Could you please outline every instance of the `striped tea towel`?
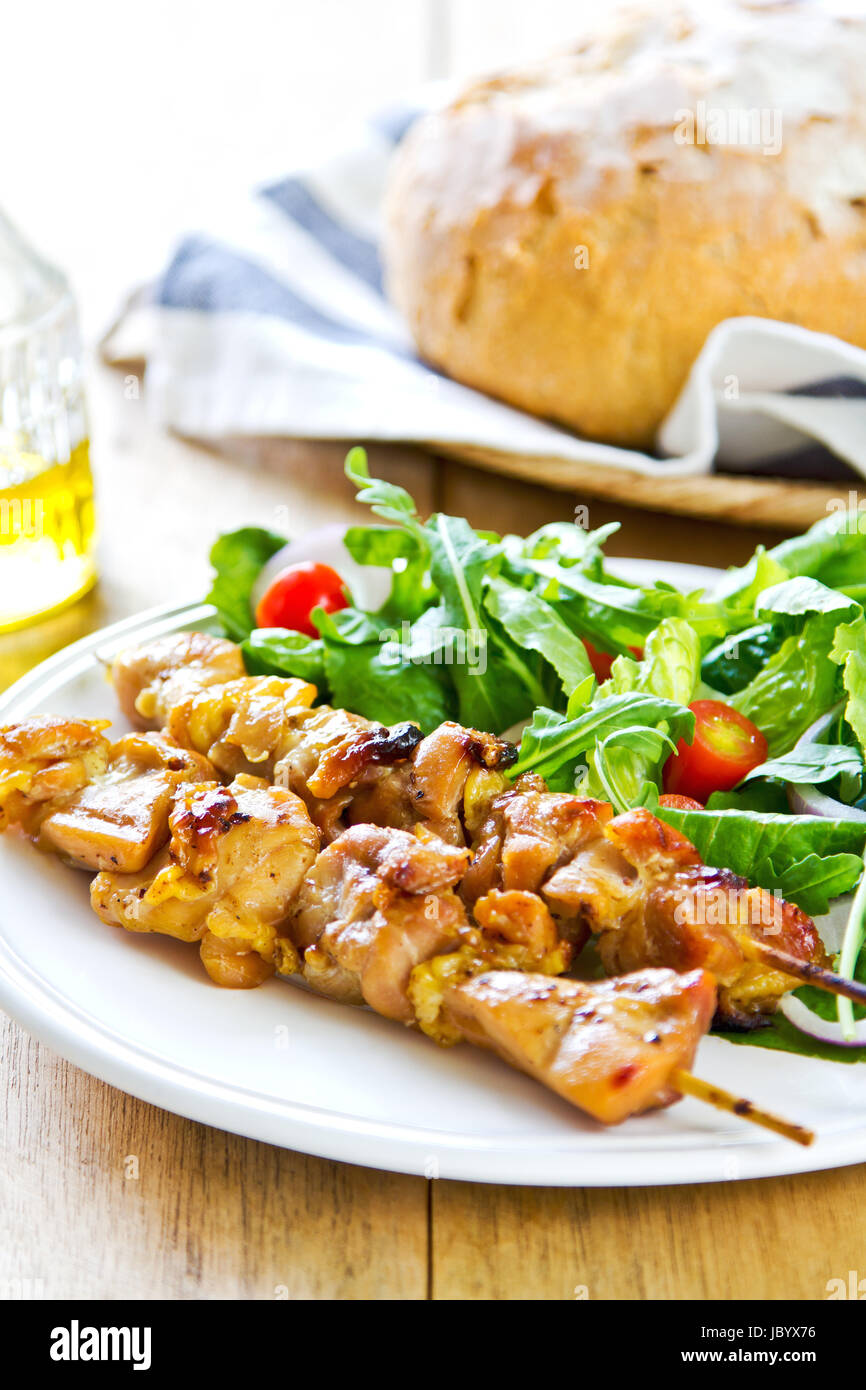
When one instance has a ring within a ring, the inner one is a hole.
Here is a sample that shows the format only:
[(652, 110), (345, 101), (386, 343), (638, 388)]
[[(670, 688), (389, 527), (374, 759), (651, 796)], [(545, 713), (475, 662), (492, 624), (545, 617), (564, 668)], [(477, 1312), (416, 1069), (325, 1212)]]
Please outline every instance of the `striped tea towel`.
[(803, 478), (866, 476), (866, 353), (831, 337), (760, 318), (730, 319), (713, 330), (658, 438), (658, 456), (592, 443), (452, 381), (418, 359), (406, 328), (384, 297), (379, 249), (380, 207), (389, 156), (416, 112), (402, 111), (356, 126), (330, 157), (226, 209), (219, 226), (202, 230), (183, 241), (158, 286), (134, 299), (102, 346), (109, 361), (147, 358), (147, 397), (158, 422), (185, 434), (210, 440), (241, 435), (462, 444), (672, 477), (724, 469)]

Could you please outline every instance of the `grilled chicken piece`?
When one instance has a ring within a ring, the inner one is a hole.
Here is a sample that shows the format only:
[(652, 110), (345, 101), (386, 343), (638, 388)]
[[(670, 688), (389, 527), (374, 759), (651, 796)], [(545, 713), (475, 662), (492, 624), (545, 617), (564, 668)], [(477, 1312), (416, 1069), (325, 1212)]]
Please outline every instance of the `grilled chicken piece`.
[(761, 941), (800, 960), (821, 965), (827, 964), (822, 943), (812, 920), (797, 907), (760, 888), (750, 888), (746, 880), (726, 870), (705, 866), (694, 846), (682, 835), (644, 810), (633, 810), (612, 820), (605, 831), (612, 845), (635, 875), (634, 904), (600, 938), (600, 954), (606, 970), (612, 974), (646, 965), (666, 965), (681, 971), (699, 966), (712, 972), (719, 984), (719, 1023), (745, 1028), (759, 1026), (785, 993), (801, 982), (748, 957), (749, 942)]
[[(542, 894), (557, 923), (560, 934), (571, 940), (578, 951), (587, 942), (595, 919), (590, 906), (588, 891), (568, 898), (548, 892), (548, 885), (568, 871), (565, 867), (587, 862), (605, 843), (603, 830), (613, 813), (609, 804), (568, 794), (548, 792), (543, 780), (532, 775), (518, 779), (513, 788), (494, 800), (474, 842), (472, 862), (460, 890), (469, 904), (492, 887)], [(586, 875), (582, 887), (590, 889)]]
[(103, 921), (137, 932), (159, 932), (187, 941), (202, 940), (201, 957), (212, 979), (231, 988), (258, 984), (276, 969), (289, 974), (298, 968), (297, 952), (280, 933), (305, 874), (315, 860), (320, 840), (302, 802), (289, 791), (269, 786), (260, 779), (241, 775), (227, 788), (213, 782), (183, 785), (177, 790), (169, 819), (170, 843), (140, 874), (99, 873), (90, 889), (93, 908)]
[(112, 664), (111, 676), (123, 712), (136, 727), (158, 729), (164, 725), (170, 709), (196, 691), (213, 685), (225, 683), (244, 676), (245, 670), (240, 648), (231, 642), (199, 631), (168, 634), (119, 654)]
[(317, 693), (316, 686), (298, 679), (273, 676), (245, 677), (191, 692), (169, 708), (166, 714), (166, 730), (179, 743), (206, 756), (223, 776), (230, 778), (245, 773), (273, 780), (276, 759), (294, 727), (295, 718), (307, 716)]
[(595, 984), (503, 971), (481, 975), (445, 988), (445, 1009), (454, 1027), (470, 1042), (492, 1050), (603, 1124), (618, 1124), (630, 1116), (668, 1105), (679, 1098), (679, 1092), (668, 1084), (676, 1068), (690, 1069), (698, 1043), (710, 1024), (715, 1006), (715, 987), (711, 975), (698, 969), (682, 976), (666, 969), (648, 970)]
[(390, 770), (387, 775), (365, 787), (354, 789), (344, 817), (351, 823), (372, 823), (407, 829), (420, 825), (450, 844), (463, 847), (485, 817), (491, 801), (509, 786), (503, 771), (517, 759), (517, 749), (508, 742), (447, 720), (419, 743), (408, 762)]
[(21, 722), (0, 727), (0, 832), (12, 824), (35, 836), (45, 817), (66, 803), (105, 770), (109, 759), (110, 745), (103, 732), (109, 725), (109, 720), (84, 720), (47, 716), (35, 716)]
[(462, 817), (466, 788), (471, 776), (479, 770), (500, 774), (515, 762), (518, 754), (515, 745), (490, 735), (449, 721), (442, 724), (420, 744), (413, 760), (411, 778), (411, 808), (414, 819), (448, 842), (460, 846), (466, 844)]
[(280, 745), (274, 775), (275, 782), (291, 789), (305, 801), (311, 816), (328, 843), (345, 829), (347, 811), (354, 801), (373, 795), (378, 786), (389, 781), (394, 768), (404, 765), (423, 738), (421, 731), (412, 723), (401, 723), (390, 730), (345, 710), (321, 706), (295, 717)]
[(410, 1024), (415, 1014), (407, 993), (411, 972), (418, 963), (457, 947), (468, 929), (463, 906), (453, 890), (466, 866), (467, 854), (429, 834), (413, 834), (398, 829), (361, 825), (349, 828), (319, 855), (299, 894), (290, 932), (294, 944), (303, 952), (303, 977), (315, 990), (345, 1002), (366, 1003), (381, 1015)]
[(50, 812), (41, 822), (40, 843), (56, 851), (75, 866), (93, 871), (110, 870), (133, 874), (144, 868), (168, 837), (169, 814), (174, 789), (184, 782), (199, 782), (214, 778), (214, 771), (205, 758), (181, 748), (164, 734), (128, 734), (110, 746), (106, 768), (58, 809)]
[(466, 933), (457, 949), (416, 965), (412, 972), (408, 993), (419, 1027), (438, 1043), (448, 1045), (460, 1041), (462, 1035), (450, 1019), (445, 1004), (446, 990), (458, 982), (494, 970), (531, 972), (543, 975), (561, 975), (570, 967), (574, 952), (573, 944), (562, 937), (559, 927), (541, 898), (529, 891), (493, 889), (474, 905), (475, 927)]
[(508, 786), (502, 774), (518, 757), (515, 746), (488, 734), (447, 721), (425, 739), (411, 722), (387, 729), (349, 711), (313, 705), (317, 689), (306, 682), (278, 677), (245, 677), (239, 647), (204, 634), (188, 633), (170, 636), (120, 656), (114, 664), (113, 675), (123, 709), (138, 722), (161, 724), (180, 745), (205, 755), (225, 778), (244, 773), (261, 775), (301, 796), (328, 843), (349, 824), (371, 823), (406, 829), (422, 824), (450, 844), (461, 846), (489, 801)]

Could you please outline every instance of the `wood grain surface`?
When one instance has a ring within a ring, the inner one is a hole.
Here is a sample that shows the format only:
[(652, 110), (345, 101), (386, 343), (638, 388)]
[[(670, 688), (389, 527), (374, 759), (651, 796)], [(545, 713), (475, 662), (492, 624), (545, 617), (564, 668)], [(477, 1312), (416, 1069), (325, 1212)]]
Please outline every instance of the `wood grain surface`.
[[(795, 1178), (662, 1189), (552, 1190), (427, 1181), (305, 1157), (195, 1124), (140, 1102), (84, 1074), (2, 1020), (3, 1116), (0, 1144), (0, 1295), (63, 1298), (488, 1300), (492, 1299), (825, 1298), (828, 1279), (866, 1272), (866, 1172), (860, 1167)], [(204, 592), (208, 544), (219, 529), (248, 520), (292, 531), (352, 515), (352, 490), (341, 474), (342, 446), (271, 445), (220, 456), (153, 433), (121, 378), (99, 371), (92, 382), (102, 543), (100, 588), (87, 600), (42, 628), (0, 639), (0, 682), (5, 683), (67, 641), (150, 604)], [(493, 529), (526, 531), (546, 520), (568, 517), (583, 499), (453, 463), (436, 463), (415, 450), (375, 450), (372, 466), (412, 490), (422, 508), (447, 507)], [(616, 553), (721, 564), (743, 561), (762, 534), (711, 523), (633, 511), (605, 499), (591, 502), (591, 525), (619, 519), (622, 528), (610, 547)]]

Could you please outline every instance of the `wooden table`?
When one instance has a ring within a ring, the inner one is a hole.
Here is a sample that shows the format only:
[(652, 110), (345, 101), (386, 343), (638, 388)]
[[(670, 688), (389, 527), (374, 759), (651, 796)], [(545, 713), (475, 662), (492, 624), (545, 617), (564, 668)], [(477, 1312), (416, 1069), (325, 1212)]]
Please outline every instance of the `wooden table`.
[[(153, 1108), (85, 1075), (3, 1019), (4, 1118), (0, 1156), (0, 1293), (26, 1288), (45, 1298), (468, 1299), (824, 1298), (828, 1279), (866, 1270), (866, 1175), (861, 1167), (795, 1178), (664, 1189), (538, 1189), (465, 1184), (393, 1175), (312, 1158), (222, 1133)], [(255, 456), (248, 446), (224, 457), (151, 432), (133, 382), (99, 369), (91, 386), (102, 535), (101, 586), (91, 597), (43, 628), (0, 640), (0, 684), (7, 683), (60, 645), (147, 605), (205, 592), (208, 544), (219, 530), (248, 520), (299, 533), (312, 525), (357, 514), (341, 468), (343, 446), (273, 445)], [(617, 518), (623, 527), (609, 548), (613, 553), (721, 564), (744, 560), (761, 535), (704, 523), (635, 512), (502, 479), (410, 450), (376, 449), (372, 468), (412, 489), (420, 508), (464, 512), (478, 526), (526, 531), (547, 520), (569, 518), (575, 505), (588, 503), (592, 526)]]

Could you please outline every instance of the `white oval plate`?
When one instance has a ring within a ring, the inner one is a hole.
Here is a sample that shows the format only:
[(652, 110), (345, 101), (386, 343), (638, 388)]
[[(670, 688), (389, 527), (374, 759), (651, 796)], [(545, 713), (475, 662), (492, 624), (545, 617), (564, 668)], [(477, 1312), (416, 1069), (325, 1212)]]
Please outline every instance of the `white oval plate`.
[[(368, 1012), (339, 1006), (279, 980), (249, 992), (222, 991), (208, 982), (194, 949), (157, 936), (136, 936), (106, 927), (89, 911), (88, 880), (11, 834), (0, 839), (0, 1004), (29, 1031), (83, 1069), (155, 1105), (240, 1134), (325, 1157), (432, 1177), (546, 1185), (643, 1185), (726, 1180), (797, 1172), (866, 1161), (866, 1067), (827, 1063), (705, 1039), (695, 1070), (818, 1130), (819, 1142), (807, 1151), (690, 1101), (610, 1130), (600, 1128), (520, 1074), (468, 1046), (445, 1050)], [(34, 670), (0, 699), (1, 722), (38, 712), (116, 717), (116, 708), (100, 657), (161, 632), (208, 625), (211, 609), (190, 605), (143, 614), (77, 643)], [(712, 574), (696, 568), (620, 561), (616, 569), (626, 578), (662, 577), (692, 587)]]

